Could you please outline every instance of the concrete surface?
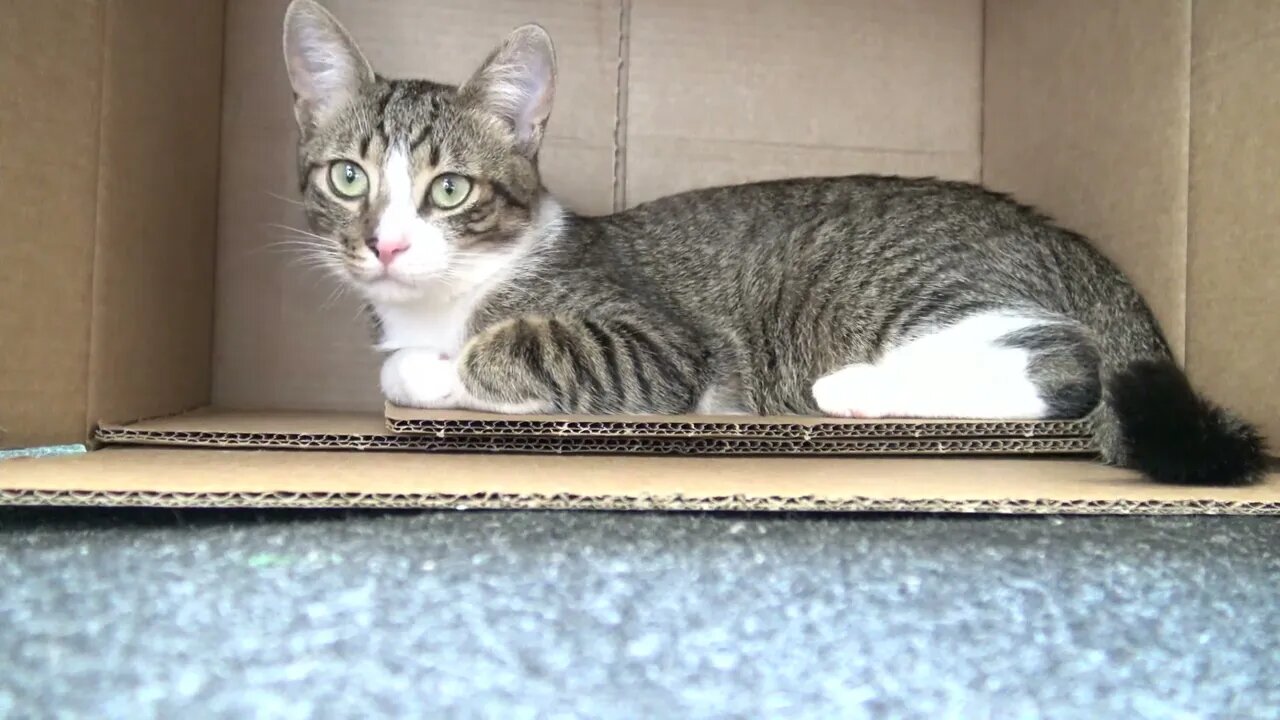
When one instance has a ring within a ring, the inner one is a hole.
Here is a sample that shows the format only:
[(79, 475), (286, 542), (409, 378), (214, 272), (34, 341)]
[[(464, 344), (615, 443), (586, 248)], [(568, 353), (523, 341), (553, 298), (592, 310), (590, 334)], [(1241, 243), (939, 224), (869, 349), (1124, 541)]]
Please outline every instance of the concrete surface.
[(395, 514), (8, 510), (0, 515), (0, 717), (634, 718), (755, 717), (1082, 718), (1276, 717), (1280, 707), (1280, 520), (1263, 518), (1060, 518), (727, 516), (494, 513)]

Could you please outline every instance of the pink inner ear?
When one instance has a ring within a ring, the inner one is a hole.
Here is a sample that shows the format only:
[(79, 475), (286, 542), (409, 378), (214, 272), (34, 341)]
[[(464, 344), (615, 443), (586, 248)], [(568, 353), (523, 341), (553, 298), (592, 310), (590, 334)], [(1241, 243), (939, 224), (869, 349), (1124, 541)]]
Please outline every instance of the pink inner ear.
[(549, 97), (548, 69), (539, 62), (535, 66), (526, 68), (526, 75), (522, 78), (523, 82), (524, 100), (519, 118), (520, 126), (525, 133), (531, 134), (536, 126), (545, 119)]

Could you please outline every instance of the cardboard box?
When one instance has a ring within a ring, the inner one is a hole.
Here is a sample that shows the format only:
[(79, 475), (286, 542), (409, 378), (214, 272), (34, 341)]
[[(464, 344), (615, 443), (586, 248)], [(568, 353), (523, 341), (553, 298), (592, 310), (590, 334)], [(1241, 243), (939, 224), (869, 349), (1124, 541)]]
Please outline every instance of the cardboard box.
[[(0, 42), (0, 448), (87, 442), (87, 455), (0, 462), (0, 503), (802, 509), (1036, 512), (1280, 512), (1280, 476), (1254, 488), (1162, 488), (1090, 461), (1086, 426), (1079, 423), (865, 423), (818, 418), (529, 418), (384, 409), (377, 387), (377, 362), (355, 304), (272, 244), (305, 225), (296, 201), (295, 128), (279, 42), (285, 0), (50, 0), (8, 5)], [(1274, 311), (1280, 257), (1280, 3), (1197, 0), (870, 0), (731, 3), (726, 0), (483, 0), (462, 4), (420, 0), (328, 0), (382, 73), (462, 81), (509, 28), (533, 19), (548, 28), (557, 44), (562, 77), (542, 161), (547, 185), (575, 210), (598, 214), (690, 187), (796, 175), (878, 172), (978, 180), (1039, 206), (1097, 241), (1146, 295), (1197, 387), (1280, 438), (1280, 315)]]

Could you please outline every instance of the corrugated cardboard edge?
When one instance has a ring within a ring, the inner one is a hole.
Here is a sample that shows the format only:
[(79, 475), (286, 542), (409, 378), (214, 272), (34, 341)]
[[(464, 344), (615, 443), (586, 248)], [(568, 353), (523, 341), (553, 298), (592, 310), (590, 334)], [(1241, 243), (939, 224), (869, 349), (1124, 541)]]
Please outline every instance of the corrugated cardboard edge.
[(398, 453), (247, 451), (111, 448), (73, 457), (10, 460), (0, 465), (0, 503), (15, 505), (78, 505), (180, 507), (255, 507), (606, 510), (888, 512), (1047, 514), (1280, 514), (1280, 475), (1272, 474), (1264, 485), (1244, 488), (1193, 488), (1152, 485), (1127, 472), (1079, 460), (992, 459), (764, 458), (616, 458), (479, 456), (425, 455)]
[(1088, 439), (978, 439), (816, 440), (810, 441), (782, 439), (618, 437), (454, 436), (443, 437), (392, 435), (305, 434), (262, 432), (243, 433), (207, 431), (173, 432), (139, 431), (123, 428), (100, 428), (96, 440), (106, 445), (164, 446), (193, 448), (386, 451), (413, 452), (683, 455), (897, 455), (1076, 454), (1092, 452)]
[(644, 496), (558, 494), (554, 495), (486, 493), (455, 495), (427, 493), (351, 493), (76, 491), (15, 490), (0, 488), (0, 505), (25, 506), (157, 507), (172, 508), (254, 508), (503, 510), (730, 512), (936, 513), (943, 514), (1060, 515), (1280, 515), (1280, 503), (1263, 502), (1122, 500), (1106, 501), (1010, 500), (925, 500), (894, 498), (853, 497), (834, 500), (815, 497), (773, 498), (730, 496), (711, 498), (676, 495)]
[(512, 417), (461, 411), (416, 410), (388, 405), (386, 411), (388, 429), (395, 433), (445, 437), (455, 435), (482, 436), (513, 436), (532, 435), (544, 437), (582, 436), (599, 437), (695, 437), (781, 439), (800, 441), (820, 440), (935, 438), (967, 439), (976, 438), (1006, 439), (1057, 438), (1079, 439), (1091, 437), (1091, 424), (1086, 421), (987, 421), (845, 420), (821, 417), (675, 416), (629, 416), (583, 417), (539, 415)]
[(103, 424), (97, 431), (96, 440), (103, 445), (131, 445), (212, 448), (407, 451), (427, 452), (690, 455), (753, 455), (974, 454), (1075, 454), (1091, 452), (1091, 440), (1081, 437), (879, 437), (833, 438), (808, 436), (801, 431), (781, 437), (727, 436), (674, 431), (669, 436), (624, 432), (616, 428), (612, 435), (557, 430), (559, 422), (546, 425), (547, 433), (537, 432), (538, 424), (519, 432), (467, 433), (467, 425), (442, 425), (440, 433), (405, 435), (388, 432), (378, 415), (354, 413), (239, 412), (209, 408), (194, 412), (129, 424)]

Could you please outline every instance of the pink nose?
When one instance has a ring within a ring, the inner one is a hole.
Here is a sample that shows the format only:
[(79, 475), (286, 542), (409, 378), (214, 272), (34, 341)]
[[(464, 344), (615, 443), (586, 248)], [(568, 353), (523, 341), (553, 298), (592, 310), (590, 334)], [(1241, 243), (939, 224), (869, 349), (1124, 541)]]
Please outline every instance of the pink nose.
[(397, 257), (409, 249), (410, 245), (408, 238), (404, 236), (379, 238), (373, 248), (376, 255), (384, 266), (389, 266), (394, 260)]

